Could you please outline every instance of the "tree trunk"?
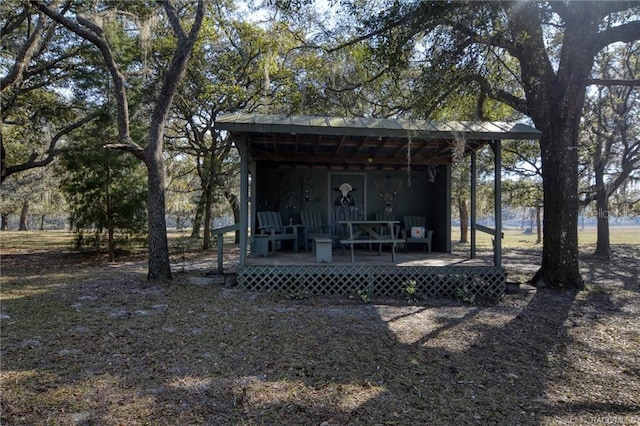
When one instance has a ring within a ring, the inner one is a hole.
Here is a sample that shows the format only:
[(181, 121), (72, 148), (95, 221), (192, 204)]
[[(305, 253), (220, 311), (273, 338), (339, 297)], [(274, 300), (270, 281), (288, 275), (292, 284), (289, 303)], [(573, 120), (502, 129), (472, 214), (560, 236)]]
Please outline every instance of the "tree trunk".
[[(604, 185), (599, 186), (597, 181), (595, 186), (598, 186), (596, 202), (597, 208), (597, 239), (595, 255), (601, 257), (608, 259), (611, 257), (609, 221), (608, 196)], [(596, 182), (598, 179), (596, 176)]]
[(531, 281), (537, 285), (559, 288), (565, 288), (584, 289), (584, 283), (579, 270), (578, 247), (578, 216), (579, 212), (578, 193), (578, 177), (577, 138), (570, 126), (557, 125), (550, 128), (544, 129), (540, 144), (541, 148), (544, 200), (543, 200), (545, 223), (543, 230), (543, 243), (542, 265)]
[(28, 230), (27, 223), (27, 219), (29, 207), (29, 199), (24, 199), (23, 203), (20, 216), (19, 227), (19, 231), (24, 231)]
[(210, 173), (212, 174), (209, 176), (207, 184), (204, 191), (204, 211), (203, 234), (203, 243), (202, 250), (208, 250), (211, 245), (211, 216), (213, 192), (212, 184), (214, 171)]
[(206, 182), (204, 188), (204, 209), (203, 238), (203, 250), (208, 250), (211, 246), (211, 214), (213, 202), (213, 196), (215, 185), (217, 172), (216, 167), (217, 163), (215, 153), (215, 149), (211, 149), (208, 160), (204, 162), (208, 166), (206, 169)]
[[(595, 196), (597, 216), (597, 238), (595, 255), (608, 259), (611, 255), (610, 245), (609, 224), (609, 212), (608, 205), (609, 195), (605, 178), (605, 174), (608, 156), (607, 153), (611, 151), (611, 146), (609, 145), (610, 139), (602, 137), (602, 133), (598, 133), (596, 137), (594, 154), (593, 159), (595, 183)], [(602, 117), (603, 111), (598, 107), (598, 113), (600, 117), (598, 121), (599, 125), (604, 119)]]
[(178, 38), (178, 44), (174, 53), (171, 64), (166, 73), (151, 118), (149, 137), (149, 142), (145, 150), (145, 155), (148, 171), (148, 209), (149, 231), (148, 239), (149, 245), (149, 263), (148, 280), (149, 284), (158, 284), (168, 282), (172, 279), (171, 273), (167, 235), (166, 231), (165, 172), (163, 153), (163, 140), (165, 123), (179, 82), (184, 74), (190, 56), (203, 20), (206, 3), (199, 0), (195, 19), (188, 36), (180, 25), (179, 17), (172, 4), (165, 2), (161, 3)]
[(536, 221), (537, 237), (536, 244), (540, 244), (542, 241), (542, 208), (539, 204), (535, 209), (536, 211)]
[(204, 190), (200, 195), (196, 207), (195, 216), (193, 222), (192, 230), (191, 234), (191, 238), (198, 239), (200, 238), (200, 230), (202, 223), (204, 204), (205, 200), (204, 199)]
[(5, 213), (2, 213), (0, 216), (0, 230), (4, 231), (8, 230), (8, 217), (9, 215)]
[(458, 197), (457, 200), (458, 207), (460, 220), (460, 243), (468, 243), (468, 227), (469, 217), (467, 205), (466, 201), (463, 197)]
[(148, 190), (147, 203), (149, 228), (148, 233), (148, 283), (153, 284), (159, 284), (168, 282), (172, 279), (170, 266), (168, 240), (166, 231), (165, 204), (165, 177), (164, 162), (162, 156), (162, 141), (164, 130), (164, 119), (159, 121), (156, 117), (152, 123), (150, 133), (150, 141), (146, 149), (146, 153), (148, 173)]
[(107, 247), (110, 262), (115, 262), (115, 247), (114, 234), (113, 213), (111, 191), (112, 178), (111, 177), (111, 165), (109, 160), (107, 160), (104, 165), (107, 181), (105, 198), (106, 206), (106, 216), (108, 236)]
[(584, 289), (584, 282), (580, 274), (578, 244), (578, 220), (579, 212), (578, 189), (578, 135), (586, 91), (586, 82), (590, 75), (594, 63), (596, 36), (602, 18), (597, 8), (586, 8), (573, 2), (567, 10), (563, 42), (558, 63), (554, 65), (547, 55), (539, 6), (533, 2), (514, 9), (513, 30), (528, 37), (515, 51), (519, 58), (522, 82), (526, 98), (526, 112), (533, 120), (537, 128), (543, 132), (540, 141), (542, 166), (544, 219), (542, 264), (532, 280), (533, 284), (557, 288)]
[(533, 233), (534, 225), (534, 220), (536, 220), (538, 212), (539, 212), (539, 207), (534, 207), (536, 208), (531, 208), (529, 211), (529, 228), (528, 228), (530, 233)]
[(108, 249), (109, 261), (111, 262), (115, 262), (115, 244), (114, 233), (114, 229), (113, 225), (110, 224), (108, 228)]
[[(240, 203), (238, 197), (234, 194), (229, 191), (225, 191), (224, 193), (225, 199), (226, 197), (232, 209), (234, 220), (234, 224), (240, 224)], [(239, 238), (240, 232), (238, 229), (235, 233), (235, 243), (239, 245)]]
[(95, 229), (94, 236), (94, 240), (93, 247), (97, 250), (99, 251), (101, 247), (102, 237), (103, 228), (100, 227)]

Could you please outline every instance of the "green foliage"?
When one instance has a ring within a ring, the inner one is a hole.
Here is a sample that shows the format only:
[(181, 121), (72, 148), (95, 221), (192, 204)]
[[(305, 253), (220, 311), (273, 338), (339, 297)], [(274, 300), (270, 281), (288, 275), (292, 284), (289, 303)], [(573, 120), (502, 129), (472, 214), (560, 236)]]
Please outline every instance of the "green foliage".
[(471, 289), (468, 284), (463, 284), (454, 291), (454, 297), (460, 302), (470, 304), (475, 304), (476, 296)]
[(372, 295), (370, 290), (368, 289), (361, 289), (357, 290), (353, 290), (349, 293), (348, 297), (353, 300), (358, 299), (363, 303), (368, 304), (372, 303)]
[(409, 280), (404, 283), (404, 291), (405, 297), (408, 303), (412, 304), (416, 304), (421, 302), (423, 298), (418, 289), (417, 290), (417, 285), (415, 280)]
[(511, 179), (503, 182), (503, 202), (507, 205), (518, 207), (536, 207), (542, 205), (542, 183), (530, 180), (522, 179)]
[(187, 242), (187, 237), (181, 228), (179, 232), (179, 237), (174, 240), (171, 245), (172, 253), (180, 257), (180, 262), (181, 272), (185, 272), (185, 264), (188, 245)]
[[(640, 92), (637, 87), (615, 86), (604, 87), (587, 92), (579, 140), (581, 199), (583, 206), (594, 211), (610, 211), (612, 216), (629, 216), (638, 215), (640, 211), (640, 191), (636, 184), (640, 179)], [(640, 53), (640, 41), (629, 45), (612, 47), (601, 52), (596, 58), (594, 74), (603, 79), (620, 78), (628, 81), (640, 78), (640, 62), (637, 58)]]
[(85, 134), (85, 138), (77, 143), (78, 148), (64, 154), (61, 159), (61, 165), (64, 171), (62, 188), (70, 207), (76, 233), (81, 237), (87, 230), (94, 230), (97, 236), (106, 230), (111, 235), (118, 231), (122, 236), (133, 236), (143, 234), (146, 229), (146, 175), (143, 165), (131, 155), (120, 151), (104, 150), (100, 147), (105, 131), (97, 126), (92, 126)]

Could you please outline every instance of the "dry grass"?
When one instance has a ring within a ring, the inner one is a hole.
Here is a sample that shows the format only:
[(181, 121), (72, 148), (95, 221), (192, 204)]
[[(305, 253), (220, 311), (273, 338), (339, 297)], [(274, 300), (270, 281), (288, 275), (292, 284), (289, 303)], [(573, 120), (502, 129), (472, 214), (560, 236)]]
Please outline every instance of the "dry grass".
[[(505, 249), (513, 248), (517, 249), (524, 248), (541, 248), (542, 244), (536, 244), (537, 237), (537, 233), (527, 233), (517, 228), (507, 228), (503, 230), (504, 232), (504, 238), (502, 244)], [(610, 226), (610, 242), (615, 245), (622, 244), (640, 245), (640, 228), (628, 226)], [(595, 246), (597, 239), (597, 228), (593, 227), (579, 228), (578, 235), (579, 243), (582, 247)], [(492, 247), (492, 235), (477, 231), (477, 246), (481, 248), (488, 248)], [(459, 227), (453, 227), (451, 239), (455, 242), (460, 239), (460, 232)]]
[[(442, 300), (419, 306), (407, 306), (392, 300), (375, 300), (371, 305), (343, 299), (315, 298), (297, 301), (215, 285), (197, 285), (207, 268), (212, 268), (213, 255), (186, 252), (180, 242), (173, 270), (185, 269), (171, 286), (147, 288), (144, 279), (144, 262), (136, 255), (112, 266), (100, 255), (71, 254), (59, 243), (34, 252), (2, 235), (1, 423), (18, 425), (207, 424), (269, 425), (278, 424), (320, 425), (497, 424), (511, 425), (640, 424), (640, 332), (636, 323), (640, 313), (638, 244), (615, 246), (614, 260), (605, 263), (585, 253), (581, 261), (589, 289), (578, 294), (526, 288), (489, 306), (470, 306)], [(539, 248), (510, 248), (504, 261), (511, 275), (530, 276), (539, 264)]]

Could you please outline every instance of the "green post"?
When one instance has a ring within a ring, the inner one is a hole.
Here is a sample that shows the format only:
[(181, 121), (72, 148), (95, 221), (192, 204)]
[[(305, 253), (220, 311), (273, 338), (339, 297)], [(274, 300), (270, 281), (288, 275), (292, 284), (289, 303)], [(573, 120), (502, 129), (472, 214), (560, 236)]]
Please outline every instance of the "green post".
[(239, 244), (240, 242), (239, 265), (240, 268), (246, 266), (247, 252), (247, 243), (248, 237), (247, 233), (248, 225), (248, 153), (247, 145), (248, 143), (246, 135), (242, 135), (236, 142), (236, 146), (239, 152), (241, 160), (240, 163), (240, 211), (241, 209), (240, 217)]
[(502, 189), (501, 182), (501, 166), (502, 162), (501, 153), (501, 140), (498, 139), (493, 142), (494, 146), (495, 166), (494, 172), (495, 176), (494, 200), (495, 206), (495, 225), (494, 248), (494, 264), (499, 267), (502, 266), (502, 218), (501, 211), (502, 207), (501, 203), (501, 193)]
[(477, 197), (477, 185), (476, 181), (477, 167), (477, 162), (476, 151), (472, 151), (471, 156), (470, 180), (471, 188), (470, 205), (471, 203), (470, 222), (470, 234), (471, 232), (470, 241), (471, 245), (470, 258), (476, 258), (476, 229), (477, 211), (476, 207)]
[(216, 234), (217, 246), (217, 256), (218, 272), (219, 274), (223, 274), (223, 249), (224, 235), (222, 234), (218, 234), (217, 236)]

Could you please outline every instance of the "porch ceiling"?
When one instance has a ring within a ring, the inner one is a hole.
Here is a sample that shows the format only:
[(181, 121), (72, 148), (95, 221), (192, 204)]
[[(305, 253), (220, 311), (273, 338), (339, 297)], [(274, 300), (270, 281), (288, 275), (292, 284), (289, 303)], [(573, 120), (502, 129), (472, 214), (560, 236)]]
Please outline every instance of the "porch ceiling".
[(397, 169), (406, 167), (410, 154), (412, 167), (418, 168), (430, 165), (448, 164), (452, 162), (452, 148), (457, 145), (455, 141), (464, 141), (464, 155), (468, 154), (497, 139), (536, 140), (540, 138), (541, 132), (534, 128), (520, 123), (490, 122), (432, 122), (391, 119), (261, 115), (235, 113), (221, 116), (216, 122), (216, 129), (229, 131), (240, 142), (245, 141), (251, 157), (257, 160), (274, 163), (281, 167), (303, 167), (365, 169)]

